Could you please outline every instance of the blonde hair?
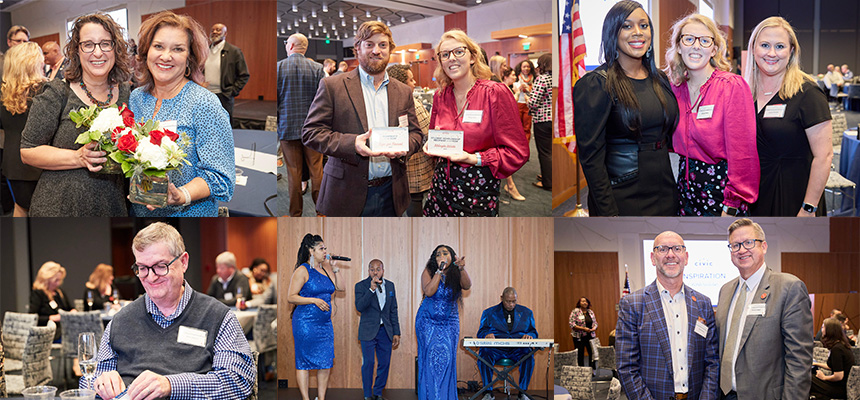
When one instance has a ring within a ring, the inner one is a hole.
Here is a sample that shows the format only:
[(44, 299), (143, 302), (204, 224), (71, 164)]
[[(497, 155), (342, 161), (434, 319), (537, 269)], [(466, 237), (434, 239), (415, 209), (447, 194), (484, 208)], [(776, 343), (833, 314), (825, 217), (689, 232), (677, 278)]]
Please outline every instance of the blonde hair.
[(101, 263), (96, 266), (96, 267), (90, 276), (88, 282), (84, 285), (87, 287), (94, 290), (102, 291), (107, 283), (113, 275), (113, 266)]
[(40, 85), (47, 81), (41, 68), (44, 62), (44, 57), (41, 49), (36, 42), (26, 42), (10, 48), (6, 53), (3, 68), (3, 82), (0, 88), (2, 104), (12, 115), (21, 114), (27, 111), (29, 102)]
[(505, 57), (499, 55), (495, 55), (489, 58), (489, 67), (492, 73), (500, 79), (505, 79), (502, 75), (502, 65), (506, 63)]
[(759, 224), (747, 218), (743, 218), (734, 221), (729, 227), (728, 230), (729, 238), (733, 232), (738, 229), (749, 226), (752, 227), (753, 230), (758, 239), (765, 240), (767, 239), (763, 230)]
[(35, 280), (32, 286), (33, 290), (41, 290), (47, 295), (50, 300), (54, 300), (54, 293), (47, 290), (46, 282), (60, 273), (62, 281), (66, 275), (66, 270), (58, 263), (52, 261), (48, 261), (41, 266), (38, 272)]
[[(465, 45), (471, 56), (475, 61), (470, 68), (470, 73), (475, 77), (479, 79), (489, 79), (493, 74), (488, 65), (478, 44), (470, 38), (460, 29), (454, 29), (444, 33), (437, 44), (435, 51), (438, 55), (441, 47), (441, 43), (449, 39), (457, 41)], [(441, 60), (438, 60), (437, 66), (434, 72), (434, 75), (440, 87), (443, 88), (453, 83), (443, 69)]]
[(801, 91), (803, 83), (807, 81), (812, 82), (816, 82), (811, 76), (803, 72), (800, 68), (800, 46), (793, 28), (786, 20), (781, 17), (774, 16), (766, 19), (759, 23), (752, 32), (748, 45), (748, 50), (746, 66), (744, 73), (744, 78), (750, 86), (752, 92), (753, 98), (756, 98), (759, 84), (758, 69), (755, 58), (755, 47), (757, 39), (761, 32), (766, 28), (782, 28), (788, 33), (791, 50), (791, 55), (788, 61), (782, 84), (779, 91), (779, 96), (784, 99), (790, 98)]
[(183, 239), (177, 230), (171, 225), (161, 222), (156, 222), (139, 231), (133, 239), (133, 249), (139, 251), (143, 251), (149, 246), (155, 243), (161, 242), (168, 246), (172, 255), (176, 257), (185, 252), (185, 247)]
[(688, 70), (680, 54), (680, 49), (682, 45), (680, 42), (681, 33), (684, 27), (691, 23), (699, 23), (703, 25), (710, 31), (714, 38), (714, 42), (712, 46), (715, 50), (714, 56), (710, 58), (709, 64), (717, 70), (726, 71), (730, 71), (731, 65), (726, 57), (727, 45), (724, 32), (720, 31), (712, 19), (706, 16), (699, 14), (690, 14), (680, 19), (673, 25), (670, 40), (670, 45), (666, 52), (666, 56), (667, 66), (663, 69), (673, 84), (678, 85), (688, 80), (687, 73)]

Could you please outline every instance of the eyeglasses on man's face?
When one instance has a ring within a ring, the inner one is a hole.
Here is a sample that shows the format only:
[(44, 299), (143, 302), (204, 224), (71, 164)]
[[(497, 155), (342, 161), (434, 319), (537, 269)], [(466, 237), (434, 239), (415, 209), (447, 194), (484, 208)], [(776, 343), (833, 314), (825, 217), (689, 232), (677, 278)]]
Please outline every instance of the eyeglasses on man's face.
[(133, 273), (140, 278), (144, 278), (149, 275), (150, 271), (157, 276), (166, 276), (169, 272), (169, 267), (178, 259), (186, 253), (184, 252), (176, 257), (168, 263), (161, 263), (151, 266), (147, 266), (136, 263), (132, 264), (132, 269)]
[(741, 246), (747, 250), (754, 249), (756, 242), (764, 242), (764, 240), (758, 239), (748, 239), (741, 242), (734, 243), (730, 243), (728, 246), (732, 252), (737, 252), (741, 250)]
[(657, 253), (661, 255), (667, 255), (670, 249), (676, 254), (680, 254), (686, 251), (686, 247), (683, 245), (678, 245), (670, 246), (664, 245), (654, 246), (653, 250)]

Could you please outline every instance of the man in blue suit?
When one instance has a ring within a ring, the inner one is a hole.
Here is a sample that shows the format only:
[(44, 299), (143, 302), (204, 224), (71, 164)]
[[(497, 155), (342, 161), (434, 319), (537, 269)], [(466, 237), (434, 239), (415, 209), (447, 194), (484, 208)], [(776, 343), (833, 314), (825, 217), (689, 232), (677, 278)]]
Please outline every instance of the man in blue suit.
[(616, 328), (616, 356), (618, 371), (627, 397), (632, 399), (719, 400), (719, 377), (718, 336), (712, 304), (709, 298), (685, 285), (683, 281), (683, 272), (689, 258), (683, 240), (676, 232), (666, 231), (655, 237), (651, 260), (657, 271), (657, 279), (648, 286), (622, 298)]
[[(477, 338), (496, 338), (529, 339), (538, 338), (535, 321), (532, 311), (526, 307), (517, 304), (517, 291), (512, 287), (506, 287), (501, 296), (501, 303), (483, 311), (479, 330), (477, 334)], [(480, 348), (479, 355), (493, 365), (499, 360), (506, 358), (516, 361), (529, 352), (529, 348)], [(523, 390), (527, 390), (531, 377), (534, 365), (534, 358), (531, 356), (519, 366), (520, 374), (519, 385)], [(484, 386), (492, 382), (493, 373), (490, 367), (478, 361), (478, 365)], [(485, 400), (493, 398), (491, 390), (484, 395)], [(523, 400), (527, 397), (520, 392), (519, 399)]]
[[(355, 284), (355, 307), (361, 314), (358, 337), (361, 342), (363, 363), (361, 369), (364, 394), (365, 400), (373, 400), (382, 399), (382, 393), (387, 381), (392, 348), (400, 346), (400, 330), (394, 284), (390, 280), (383, 280), (384, 266), (380, 260), (374, 259), (369, 264), (369, 277)], [(374, 357), (377, 362), (377, 370), (375, 384), (373, 378)]]

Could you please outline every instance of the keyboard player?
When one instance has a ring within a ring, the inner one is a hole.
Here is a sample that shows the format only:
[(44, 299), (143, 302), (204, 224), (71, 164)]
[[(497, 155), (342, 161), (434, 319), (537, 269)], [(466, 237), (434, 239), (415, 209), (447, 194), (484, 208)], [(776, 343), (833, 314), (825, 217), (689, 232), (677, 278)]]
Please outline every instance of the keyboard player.
[[(502, 294), (500, 303), (483, 311), (479, 330), (477, 334), (477, 338), (536, 339), (538, 335), (533, 314), (529, 308), (517, 304), (517, 291), (512, 287), (506, 287)], [(530, 348), (490, 348), (484, 347), (479, 350), (479, 355), (493, 365), (499, 360), (506, 358), (516, 361), (530, 352)], [(519, 385), (523, 390), (527, 390), (534, 366), (534, 358), (531, 356), (519, 366), (520, 371)], [(484, 386), (493, 381), (493, 373), (490, 367), (478, 361), (478, 367), (480, 371)], [(493, 400), (491, 389), (484, 395), (483, 400)], [(527, 396), (521, 392), (518, 400), (526, 400)]]

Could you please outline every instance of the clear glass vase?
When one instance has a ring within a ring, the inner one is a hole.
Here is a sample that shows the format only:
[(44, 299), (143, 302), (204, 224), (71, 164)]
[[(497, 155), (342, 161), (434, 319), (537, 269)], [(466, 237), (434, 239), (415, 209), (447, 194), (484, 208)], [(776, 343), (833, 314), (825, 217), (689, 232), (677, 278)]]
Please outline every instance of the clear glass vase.
[(95, 173), (102, 174), (121, 174), (122, 172), (121, 164), (115, 161), (109, 157), (107, 157), (107, 161), (102, 165), (102, 169)]
[(155, 207), (163, 207), (167, 205), (169, 178), (168, 176), (160, 177), (155, 177), (147, 175), (141, 172), (135, 172), (130, 179), (130, 186), (129, 197), (131, 202), (144, 205), (151, 205)]

